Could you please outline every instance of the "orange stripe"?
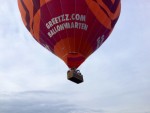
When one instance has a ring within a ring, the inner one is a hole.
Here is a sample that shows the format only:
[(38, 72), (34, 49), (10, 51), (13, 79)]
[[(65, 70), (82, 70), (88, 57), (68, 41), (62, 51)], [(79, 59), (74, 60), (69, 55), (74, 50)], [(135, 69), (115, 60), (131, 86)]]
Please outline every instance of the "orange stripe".
[(66, 49), (66, 53), (69, 53), (70, 51), (69, 38), (66, 38), (62, 39), (62, 42), (64, 46), (64, 49)]
[(26, 18), (25, 20), (26, 13), (20, 1), (21, 0), (18, 0), (18, 3), (19, 9), (21, 13), (22, 20), (25, 26), (27, 25)]
[[(65, 62), (67, 63), (67, 59), (66, 59), (69, 53), (70, 54), (72, 52), (76, 52), (72, 49), (74, 48), (73, 45), (74, 47), (73, 43), (74, 44), (72, 40), (71, 42), (71, 38), (68, 37), (63, 39), (58, 42), (57, 43), (54, 47), (54, 53)], [(89, 53), (85, 53), (87, 52), (86, 51), (82, 51), (85, 49), (81, 47), (80, 51), (77, 52), (81, 54), (86, 58), (88, 55), (89, 57)], [(92, 53), (92, 50), (90, 45), (88, 44), (87, 43), (87, 48), (90, 48), (87, 50), (91, 52), (90, 53)], [(69, 42), (70, 39), (70, 44)], [(71, 45), (71, 50), (70, 48)]]
[[(33, 24), (33, 2), (27, 2), (30, 3), (26, 5), (28, 5), (27, 8), (29, 8), (30, 20), (30, 29), (31, 27), (30, 32), (33, 36), (32, 22)], [(30, 1), (31, 1), (32, 0), (30, 0)], [(30, 4), (30, 5), (29, 6), (29, 4)]]
[[(114, 20), (118, 18), (120, 14), (121, 6), (121, 1), (119, 4), (117, 8), (115, 13), (112, 13), (109, 9), (102, 1), (103, 0), (97, 0), (98, 4), (94, 1), (92, 0), (86, 0), (86, 2), (90, 9), (94, 14), (100, 23), (106, 27), (108, 29), (112, 29), (111, 22), (112, 24), (112, 20)], [(100, 6), (104, 8), (106, 10), (107, 14), (100, 8)], [(116, 0), (112, 0), (113, 4), (115, 1)], [(108, 13), (109, 17), (107, 15)]]
[(111, 20), (99, 6), (97, 3), (92, 0), (86, 0), (87, 3), (89, 7), (92, 11), (100, 23), (104, 25), (107, 29), (111, 29)]
[[(116, 9), (116, 10), (115, 14), (110, 11), (109, 8), (103, 3), (102, 0), (97, 0), (97, 1), (106, 10), (110, 18), (111, 18), (111, 20), (115, 20), (116, 18), (118, 18), (119, 14)], [(118, 9), (118, 8), (117, 9)]]
[(30, 18), (30, 29), (31, 27), (30, 32), (33, 36), (32, 22), (33, 24), (33, 4), (32, 0), (24, 0), (24, 2), (29, 12)]
[(40, 0), (40, 6), (42, 6), (47, 2), (45, 0)]
[[(62, 59), (64, 59), (65, 55), (66, 55), (70, 52), (69, 47), (70, 46), (68, 42), (68, 39), (70, 38), (65, 38), (56, 43), (56, 45), (54, 47), (54, 53)], [(65, 45), (64, 46), (64, 44), (65, 44)]]
[(35, 39), (39, 42), (40, 42), (40, 10), (35, 14), (34, 18), (33, 22), (34, 20), (33, 29), (33, 35)]
[(47, 3), (53, 0), (40, 0), (40, 3), (41, 7)]
[(121, 1), (118, 6), (114, 15), (114, 20), (118, 18), (120, 14), (121, 8)]
[[(32, 4), (31, 0), (25, 0), (23, 1), (25, 5), (29, 12), (30, 19), (29, 24), (30, 28), (30, 32), (33, 36), (32, 22), (33, 22), (33, 2)], [(23, 21), (26, 27), (27, 23), (28, 24), (25, 18), (26, 17), (26, 13), (23, 7), (22, 6), (21, 2), (19, 1), (21, 0), (18, 0), (18, 3), (19, 7), (22, 17)]]
[(115, 0), (111, 0), (111, 1), (114, 5), (115, 1)]
[[(83, 43), (83, 47), (81, 47), (81, 52), (80, 52), (86, 59), (93, 51), (91, 44), (88, 42), (84, 43)], [(84, 45), (86, 45), (86, 49), (84, 48), (85, 46)]]

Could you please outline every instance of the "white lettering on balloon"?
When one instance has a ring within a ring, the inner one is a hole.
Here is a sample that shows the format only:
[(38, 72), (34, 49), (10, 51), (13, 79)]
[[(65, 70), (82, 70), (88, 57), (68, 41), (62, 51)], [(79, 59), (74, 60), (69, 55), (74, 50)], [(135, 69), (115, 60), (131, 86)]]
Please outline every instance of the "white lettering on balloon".
[(62, 15), (52, 18), (51, 20), (46, 23), (46, 25), (45, 25), (48, 30), (49, 30), (48, 33), (47, 33), (50, 38), (59, 32), (64, 30), (67, 29), (78, 29), (82, 30), (87, 31), (88, 27), (88, 25), (86, 23), (86, 15), (74, 14), (68, 15), (70, 14), (62, 14)]
[(101, 46), (104, 41), (104, 37), (106, 36), (103, 35), (101, 36), (97, 39), (97, 49)]

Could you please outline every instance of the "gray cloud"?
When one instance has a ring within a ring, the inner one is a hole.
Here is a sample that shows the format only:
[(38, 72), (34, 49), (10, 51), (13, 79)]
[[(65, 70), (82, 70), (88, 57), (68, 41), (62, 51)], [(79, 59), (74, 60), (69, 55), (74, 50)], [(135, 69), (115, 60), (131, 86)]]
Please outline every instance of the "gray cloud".
[[(79, 103), (74, 104), (67, 101), (67, 97), (66, 99), (62, 99), (59, 97), (65, 94), (55, 92), (37, 91), (27, 91), (29, 92), (14, 93), (10, 94), (6, 94), (0, 95), (2, 97), (0, 100), (0, 112), (3, 113), (39, 113), (103, 113), (105, 112), (92, 110), (88, 108), (85, 108), (87, 109), (81, 107), (77, 105)], [(68, 94), (67, 96), (69, 96)]]

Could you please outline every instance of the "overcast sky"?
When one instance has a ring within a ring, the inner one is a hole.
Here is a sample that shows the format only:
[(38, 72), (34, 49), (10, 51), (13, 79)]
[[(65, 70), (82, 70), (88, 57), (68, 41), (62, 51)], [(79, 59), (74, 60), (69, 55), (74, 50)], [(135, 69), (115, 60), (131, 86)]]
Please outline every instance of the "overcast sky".
[(149, 0), (122, 0), (122, 11), (118, 22), (114, 30), (111, 35), (98, 51), (97, 51), (84, 62), (79, 68), (84, 76), (85, 82), (79, 85), (73, 83), (67, 80), (66, 73), (68, 69), (64, 62), (50, 53), (35, 41), (25, 28), (21, 20), (16, 0), (0, 0), (0, 113), (150, 113), (150, 11), (150, 4)]

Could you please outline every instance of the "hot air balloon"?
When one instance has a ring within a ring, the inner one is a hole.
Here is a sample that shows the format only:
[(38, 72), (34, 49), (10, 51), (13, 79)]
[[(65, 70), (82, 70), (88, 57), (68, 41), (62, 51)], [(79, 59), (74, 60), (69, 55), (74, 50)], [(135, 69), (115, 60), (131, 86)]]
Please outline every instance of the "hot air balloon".
[(119, 17), (121, 8), (121, 0), (18, 0), (18, 4), (22, 19), (25, 26), (32, 35), (37, 42), (64, 61), (70, 69), (67, 73), (68, 73), (68, 79), (76, 83), (80, 83), (83, 82), (83, 77), (79, 70), (76, 70), (91, 54), (99, 48), (108, 37), (111, 33)]

